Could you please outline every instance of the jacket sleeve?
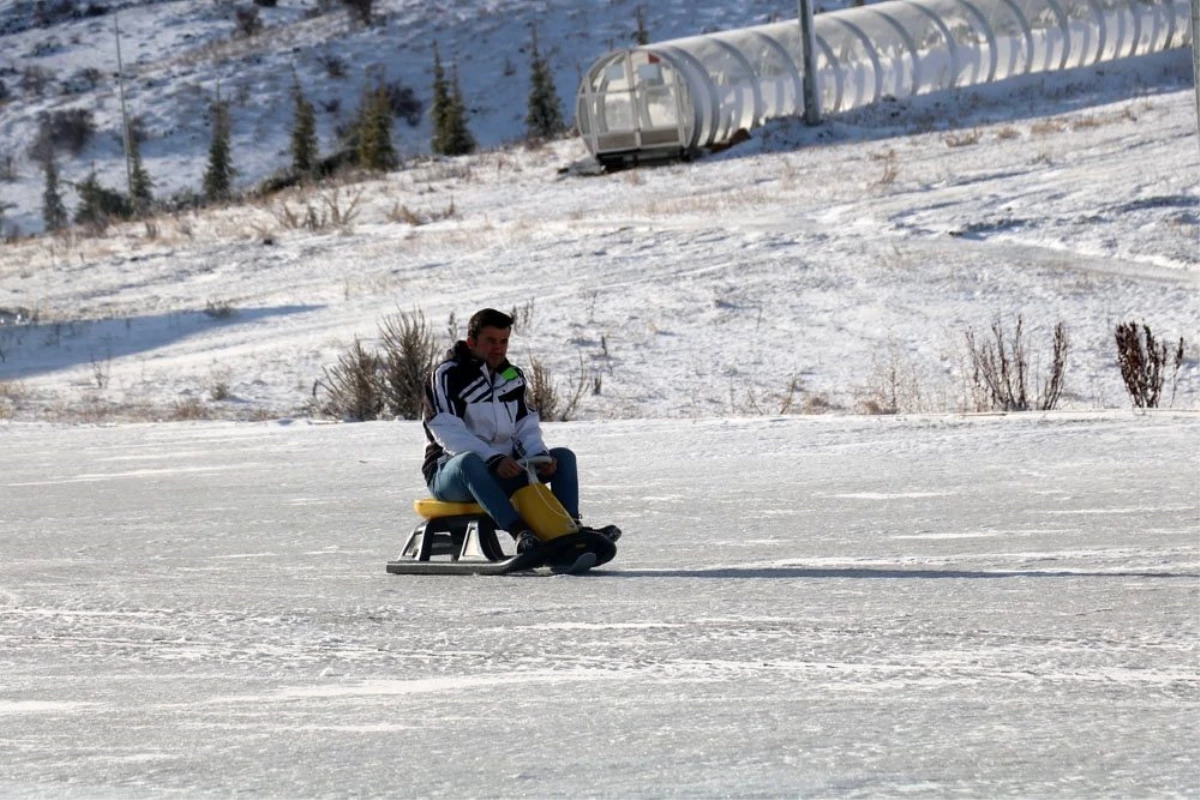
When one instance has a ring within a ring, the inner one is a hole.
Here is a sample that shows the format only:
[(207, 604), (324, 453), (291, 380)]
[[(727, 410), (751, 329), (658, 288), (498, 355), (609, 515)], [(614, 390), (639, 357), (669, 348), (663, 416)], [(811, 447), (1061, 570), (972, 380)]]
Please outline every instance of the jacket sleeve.
[(426, 390), (425, 424), (434, 440), (451, 456), (473, 451), (489, 462), (495, 457), (509, 455), (506, 451), (491, 446), (468, 429), (462, 416), (465, 412), (465, 404), (461, 399), (451, 396), (449, 389), (449, 369), (447, 364), (434, 371)]

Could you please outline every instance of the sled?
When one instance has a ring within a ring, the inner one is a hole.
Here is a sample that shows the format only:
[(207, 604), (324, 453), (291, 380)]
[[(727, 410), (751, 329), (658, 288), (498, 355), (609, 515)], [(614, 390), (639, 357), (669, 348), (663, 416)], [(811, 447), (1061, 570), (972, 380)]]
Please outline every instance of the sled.
[(387, 564), (387, 572), (394, 574), (431, 575), (501, 575), (547, 567), (556, 572), (579, 574), (613, 559), (617, 547), (606, 537), (590, 530), (579, 530), (558, 535), (526, 553), (509, 555), (504, 552), (496, 533), (496, 523), (481, 507), (473, 503), (452, 503), (423, 498), (414, 502), (414, 508), (422, 520), (409, 536), (399, 556)]

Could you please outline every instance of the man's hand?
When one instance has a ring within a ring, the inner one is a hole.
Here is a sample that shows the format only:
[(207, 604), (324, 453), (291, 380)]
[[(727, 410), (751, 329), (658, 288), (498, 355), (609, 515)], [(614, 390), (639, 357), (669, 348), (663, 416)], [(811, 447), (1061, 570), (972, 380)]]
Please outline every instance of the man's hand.
[(557, 461), (555, 458), (551, 457), (548, 463), (541, 465), (537, 468), (537, 474), (543, 478), (549, 478), (555, 474), (557, 467)]
[(498, 477), (506, 479), (512, 478), (522, 473), (523, 469), (515, 460), (510, 457), (506, 457), (498, 462), (494, 470)]

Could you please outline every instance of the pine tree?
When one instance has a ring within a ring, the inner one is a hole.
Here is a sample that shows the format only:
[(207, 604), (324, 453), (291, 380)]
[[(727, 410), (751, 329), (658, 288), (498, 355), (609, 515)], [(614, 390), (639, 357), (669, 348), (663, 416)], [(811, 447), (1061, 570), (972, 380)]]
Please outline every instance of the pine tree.
[(318, 145), (316, 133), (315, 111), (313, 106), (305, 97), (297, 81), (294, 86), (293, 92), (295, 115), (290, 147), (293, 157), (292, 171), (299, 176), (314, 176), (318, 166)]
[(442, 153), (451, 156), (463, 155), (473, 152), (476, 147), (476, 142), (468, 127), (467, 111), (461, 91), (459, 82), (457, 64), (453, 69), (450, 105), (446, 118), (446, 136)]
[(228, 106), (220, 100), (219, 93), (211, 108), (212, 124), (212, 138), (210, 146), (208, 165), (204, 177), (204, 195), (209, 202), (224, 202), (232, 196), (232, 179), (235, 172), (232, 164), (230, 146), (230, 124)]
[(129, 146), (131, 165), (130, 203), (135, 215), (143, 215), (148, 211), (153, 201), (151, 190), (153, 183), (143, 164), (140, 154), (140, 147), (135, 136), (131, 132), (129, 136)]
[(125, 219), (131, 218), (133, 210), (129, 200), (123, 193), (104, 186), (100, 183), (94, 169), (83, 182), (76, 185), (76, 189), (80, 197), (80, 205), (76, 208), (75, 223), (105, 227), (112, 218)]
[(635, 43), (639, 46), (645, 46), (649, 44), (649, 35), (646, 28), (644, 10), (643, 6), (639, 5), (635, 11), (635, 16), (636, 28), (634, 36)]
[(68, 221), (68, 215), (59, 190), (59, 180), (56, 163), (52, 152), (44, 161), (45, 179), (45, 187), (43, 195), (43, 208), (42, 212), (46, 232), (55, 232), (64, 228)]
[(357, 155), (359, 166), (369, 169), (383, 171), (394, 169), (398, 166), (399, 158), (392, 141), (392, 113), (385, 85), (381, 85), (373, 90), (369, 90), (365, 93), (359, 109)]
[(435, 41), (434, 46), (434, 76), (432, 109), (433, 131), (431, 143), (431, 148), (434, 153), (445, 154), (449, 137), (449, 115), (451, 111), (452, 99), (437, 45)]
[(531, 85), (526, 122), (528, 137), (532, 139), (548, 139), (559, 135), (565, 128), (559, 99), (556, 91), (552, 74), (548, 63), (541, 55), (538, 48), (536, 28), (533, 33), (531, 75)]

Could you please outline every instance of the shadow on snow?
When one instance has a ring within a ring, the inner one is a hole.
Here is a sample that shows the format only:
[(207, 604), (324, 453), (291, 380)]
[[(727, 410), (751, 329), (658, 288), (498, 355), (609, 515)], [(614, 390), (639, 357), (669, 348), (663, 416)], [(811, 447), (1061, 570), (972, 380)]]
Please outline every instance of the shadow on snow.
[(165, 314), (117, 319), (86, 320), (0, 325), (0, 381), (26, 378), (89, 364), (102, 365), (110, 360), (155, 350), (189, 338), (236, 325), (251, 325), (270, 317), (299, 314), (323, 308), (318, 305), (290, 305), (286, 306), (172, 312)]
[(643, 578), (789, 579), (961, 579), (1060, 578), (1155, 578), (1198, 579), (1200, 574), (1192, 573), (1121, 571), (1115, 573), (1078, 570), (982, 570), (871, 568), (850, 567), (842, 568), (779, 567), (730, 567), (725, 568), (614, 570), (594, 573), (610, 577)]

